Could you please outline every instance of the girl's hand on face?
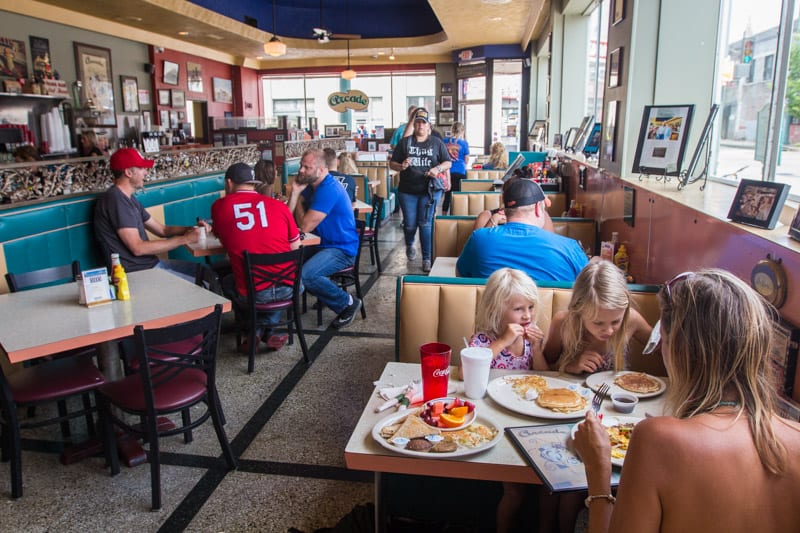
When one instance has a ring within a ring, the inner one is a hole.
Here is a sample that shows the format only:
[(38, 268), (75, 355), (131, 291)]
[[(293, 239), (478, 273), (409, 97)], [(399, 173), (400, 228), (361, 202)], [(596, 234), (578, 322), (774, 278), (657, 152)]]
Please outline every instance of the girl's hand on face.
[(534, 348), (539, 348), (543, 345), (544, 341), (544, 334), (540, 328), (534, 323), (531, 323), (525, 330), (525, 337), (527, 338)]
[(518, 337), (525, 335), (525, 328), (519, 324), (513, 323), (508, 323), (504, 332), (498, 340), (502, 341), (505, 347), (511, 346), (515, 342)]
[(594, 373), (604, 366), (604, 359), (602, 355), (594, 351), (585, 351), (579, 355), (577, 359), (570, 364), (566, 365), (565, 370), (570, 373), (576, 374), (580, 374), (585, 372), (590, 373)]

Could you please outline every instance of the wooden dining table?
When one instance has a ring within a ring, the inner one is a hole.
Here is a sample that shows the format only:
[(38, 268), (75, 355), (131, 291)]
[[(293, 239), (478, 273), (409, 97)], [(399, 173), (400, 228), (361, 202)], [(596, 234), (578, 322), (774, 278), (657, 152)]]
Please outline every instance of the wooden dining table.
[[(189, 243), (184, 245), (187, 250), (195, 257), (204, 257), (208, 258), (215, 255), (219, 255), (227, 253), (220, 240), (216, 236), (210, 235), (204, 241), (200, 241), (193, 243)], [(319, 245), (321, 241), (320, 237), (312, 233), (307, 233), (302, 235), (302, 246), (310, 246)]]
[[(420, 364), (391, 362), (386, 365), (376, 388), (353, 431), (345, 449), (345, 461), (348, 468), (373, 472), (375, 477), (376, 531), (384, 531), (386, 522), (384, 514), (385, 498), (382, 488), (382, 474), (399, 474), (534, 484), (542, 484), (540, 479), (506, 434), (493, 448), (475, 454), (448, 458), (434, 456), (422, 458), (388, 450), (374, 440), (371, 430), (383, 419), (394, 414), (393, 408), (376, 414), (375, 409), (386, 401), (377, 394), (380, 387), (390, 385), (401, 386), (421, 377)], [(562, 423), (570, 421), (532, 417), (509, 410), (496, 402), (487, 394), (483, 399), (472, 400), (480, 417), (488, 420), (501, 431), (508, 427)], [(661, 415), (663, 408), (663, 395), (641, 400), (629, 417), (644, 417), (648, 415)], [(454, 367), (451, 371), (450, 390), (456, 390), (453, 394), (464, 398), (463, 382), (451, 379), (458, 374)], [(583, 382), (583, 378), (548, 372), (537, 373), (577, 384)], [(608, 399), (602, 406), (601, 413), (612, 416), (618, 416)], [(521, 372), (515, 371), (491, 370), (490, 381), (501, 376)], [(573, 422), (578, 422), (581, 418), (574, 418)]]

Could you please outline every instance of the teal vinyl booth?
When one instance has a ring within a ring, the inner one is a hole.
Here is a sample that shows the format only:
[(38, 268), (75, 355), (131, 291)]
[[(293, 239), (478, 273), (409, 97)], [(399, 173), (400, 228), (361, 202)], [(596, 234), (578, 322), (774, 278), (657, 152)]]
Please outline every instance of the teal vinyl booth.
[[(65, 264), (78, 259), (84, 269), (105, 265), (106, 259), (100, 256), (93, 229), (93, 215), (95, 201), (100, 192), (72, 196), (21, 206), (13, 206), (0, 211), (0, 275), (9, 272), (23, 272)], [(136, 197), (155, 218), (169, 225), (195, 225), (197, 217), (210, 218), (211, 204), (219, 197), (224, 188), (224, 173), (202, 175), (159, 182), (148, 185)], [(182, 247), (169, 253), (170, 258), (200, 262), (203, 258), (195, 258)], [(3, 275), (0, 292), (7, 292)]]

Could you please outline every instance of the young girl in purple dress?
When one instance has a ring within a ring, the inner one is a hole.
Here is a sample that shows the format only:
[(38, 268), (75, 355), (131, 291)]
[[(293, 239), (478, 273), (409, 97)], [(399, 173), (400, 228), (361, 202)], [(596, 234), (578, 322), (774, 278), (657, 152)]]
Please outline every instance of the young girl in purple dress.
[(538, 313), (539, 299), (538, 289), (534, 281), (523, 271), (507, 268), (502, 268), (493, 273), (488, 279), (482, 300), (476, 318), (476, 328), (478, 332), (473, 335), (470, 344), (472, 346), (489, 347), (493, 353), (492, 368), (522, 370), (547, 370), (548, 366), (543, 354), (544, 334), (536, 323)]

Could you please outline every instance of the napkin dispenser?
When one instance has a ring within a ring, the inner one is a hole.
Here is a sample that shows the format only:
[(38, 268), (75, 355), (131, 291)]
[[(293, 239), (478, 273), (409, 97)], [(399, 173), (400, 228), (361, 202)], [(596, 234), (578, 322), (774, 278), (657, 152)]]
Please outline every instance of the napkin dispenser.
[(80, 279), (77, 280), (79, 291), (79, 303), (91, 307), (104, 304), (111, 303), (111, 296), (110, 292), (108, 274), (106, 268), (98, 268), (81, 272)]

